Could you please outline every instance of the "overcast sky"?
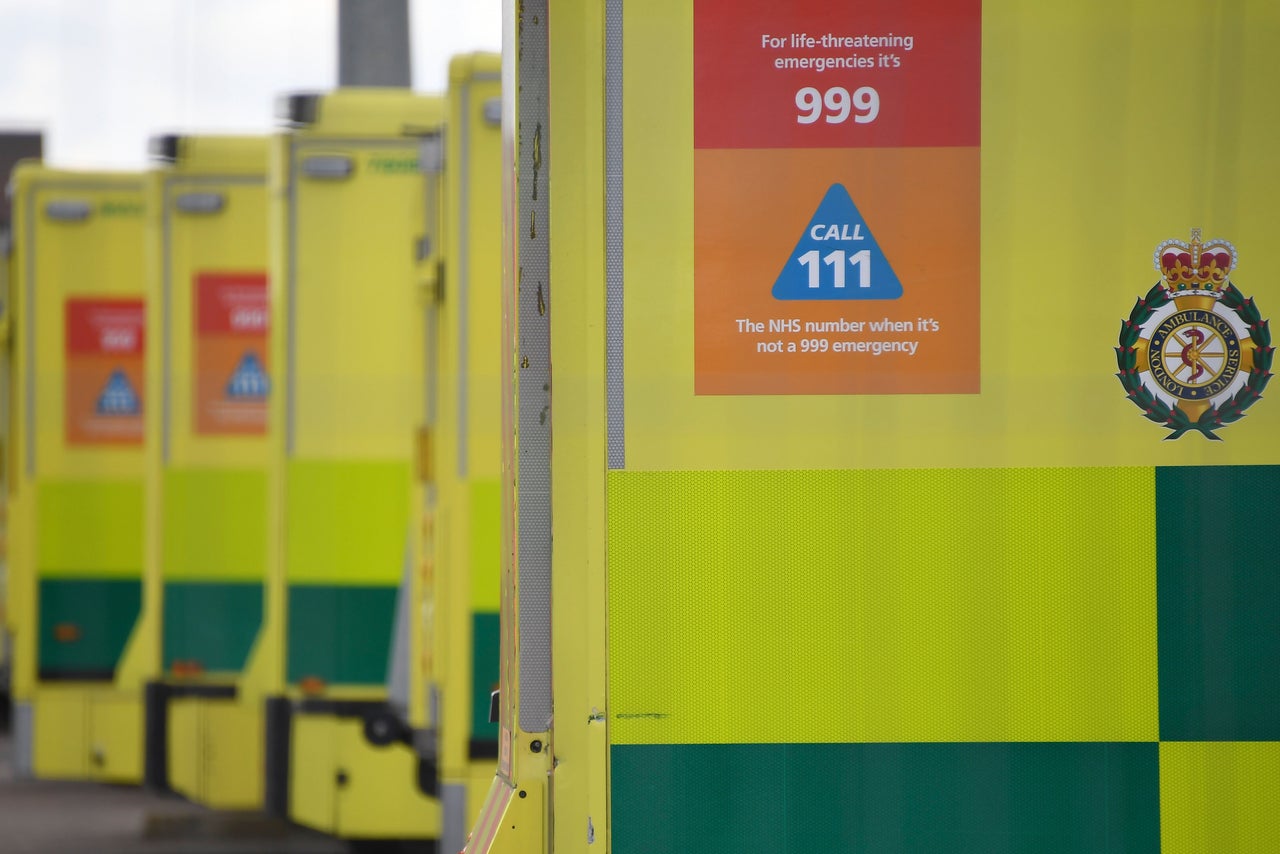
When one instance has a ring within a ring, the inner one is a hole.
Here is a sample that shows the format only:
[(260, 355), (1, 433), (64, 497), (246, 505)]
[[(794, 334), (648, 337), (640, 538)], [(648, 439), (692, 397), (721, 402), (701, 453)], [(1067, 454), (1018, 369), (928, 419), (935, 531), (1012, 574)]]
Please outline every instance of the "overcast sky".
[[(332, 88), (336, 81), (336, 0), (0, 0), (0, 128), (44, 130), (46, 161), (59, 167), (134, 168), (146, 165), (146, 139), (161, 132), (265, 132), (274, 127), (274, 98), (284, 92)], [(475, 50), (499, 51), (501, 44), (501, 0), (410, 0), (414, 88), (423, 91), (443, 91), (449, 56)]]

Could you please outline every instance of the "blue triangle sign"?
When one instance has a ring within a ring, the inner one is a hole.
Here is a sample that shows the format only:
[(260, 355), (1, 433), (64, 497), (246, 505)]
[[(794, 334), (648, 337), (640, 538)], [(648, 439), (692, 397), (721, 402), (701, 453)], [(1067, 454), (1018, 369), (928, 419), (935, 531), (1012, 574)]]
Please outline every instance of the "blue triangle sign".
[(887, 300), (900, 298), (904, 292), (898, 278), (845, 187), (837, 182), (829, 188), (773, 286), (772, 296), (780, 300)]
[(97, 415), (108, 416), (135, 416), (140, 414), (140, 401), (137, 394), (123, 370), (117, 369), (111, 373), (96, 402), (95, 411)]
[(266, 398), (269, 390), (269, 380), (256, 353), (248, 350), (243, 356), (227, 383), (226, 392), (227, 397), (234, 400), (260, 400)]

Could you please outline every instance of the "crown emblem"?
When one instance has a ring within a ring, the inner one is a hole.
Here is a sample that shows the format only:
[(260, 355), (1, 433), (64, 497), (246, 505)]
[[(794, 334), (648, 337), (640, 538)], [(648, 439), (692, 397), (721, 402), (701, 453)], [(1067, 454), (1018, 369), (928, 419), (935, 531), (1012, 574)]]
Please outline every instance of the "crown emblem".
[(1158, 245), (1154, 254), (1154, 266), (1163, 278), (1165, 288), (1174, 296), (1199, 295), (1220, 298), (1226, 286), (1230, 272), (1238, 263), (1238, 253), (1233, 244), (1218, 237), (1204, 242), (1201, 237), (1202, 229), (1193, 228), (1190, 243), (1174, 239), (1166, 240)]
[(1269, 326), (1252, 298), (1246, 298), (1229, 278), (1239, 259), (1234, 245), (1224, 239), (1202, 240), (1200, 228), (1192, 229), (1190, 243), (1169, 239), (1156, 246), (1154, 264), (1161, 277), (1134, 305), (1127, 320), (1123, 320), (1116, 349), (1118, 377), (1129, 399), (1140, 408), (1147, 419), (1171, 431), (1165, 439), (1176, 439), (1193, 430), (1208, 439), (1221, 440), (1215, 432), (1244, 418), (1245, 411), (1260, 399), (1272, 375), (1271, 368), (1275, 350)]

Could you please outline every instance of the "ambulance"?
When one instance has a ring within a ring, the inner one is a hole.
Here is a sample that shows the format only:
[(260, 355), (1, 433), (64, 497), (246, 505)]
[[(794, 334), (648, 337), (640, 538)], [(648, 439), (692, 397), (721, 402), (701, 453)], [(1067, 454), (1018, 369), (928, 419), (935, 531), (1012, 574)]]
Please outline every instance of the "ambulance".
[(504, 509), (499, 765), (467, 852), (872, 852), (1280, 851), (1280, 570), (1271, 529), (1280, 508), (1280, 404), (1271, 398), (1274, 222), (1278, 7), (930, 0), (908, 4), (745, 3), (722, 0), (530, 0), (505, 4), (506, 162)]
[(146, 324), (146, 179), (143, 174), (54, 170), (29, 161), (16, 166), (10, 183), (14, 217), (10, 318), (12, 443), (10, 453), (10, 625), (15, 629), (12, 686), (15, 766), (19, 773), (47, 779), (85, 779), (134, 784), (142, 779), (143, 685), (153, 676), (158, 640), (158, 616), (143, 596), (144, 438), (147, 411), (146, 355), (151, 337)]
[(195, 802), (221, 809), (260, 809), (263, 795), (263, 716), (261, 699), (242, 690), (245, 666), (261, 634), (266, 577), (268, 424), (266, 403), (270, 392), (266, 137), (167, 135), (152, 138), (148, 229), (149, 319), (153, 345), (149, 350), (147, 431), (145, 444), (147, 499), (144, 600), (151, 603), (160, 620), (159, 664), (146, 689), (145, 781), (154, 788), (172, 790)]
[(394, 727), (387, 687), (399, 587), (408, 561), (413, 434), (424, 408), (423, 333), (430, 294), (415, 282), (420, 259), (438, 236), (428, 232), (419, 149), (443, 132), (445, 99), (392, 89), (353, 88), (287, 97), (280, 103), (286, 128), (273, 137), (269, 159), (268, 212), (271, 393), (268, 398), (266, 589), (262, 627), (240, 684), (245, 697), (264, 703), (264, 804), (270, 812), (331, 835), (352, 840), (431, 840), (439, 838), (441, 816), (432, 769)]

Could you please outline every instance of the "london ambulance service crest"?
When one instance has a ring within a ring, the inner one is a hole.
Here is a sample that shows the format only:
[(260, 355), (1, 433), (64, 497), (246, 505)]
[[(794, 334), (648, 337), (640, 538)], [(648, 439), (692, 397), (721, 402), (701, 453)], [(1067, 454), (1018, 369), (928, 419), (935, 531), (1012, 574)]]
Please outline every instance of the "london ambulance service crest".
[(1251, 298), (1245, 298), (1229, 278), (1240, 260), (1235, 246), (1223, 239), (1202, 240), (1200, 229), (1192, 229), (1190, 242), (1169, 239), (1156, 246), (1153, 264), (1162, 277), (1136, 304), (1122, 324), (1117, 348), (1118, 377), (1130, 400), (1142, 410), (1146, 418), (1171, 431), (1165, 438), (1174, 440), (1193, 430), (1209, 439), (1220, 440), (1215, 431), (1244, 417), (1245, 411), (1259, 400), (1272, 375), (1270, 370), (1274, 353), (1268, 325)]

